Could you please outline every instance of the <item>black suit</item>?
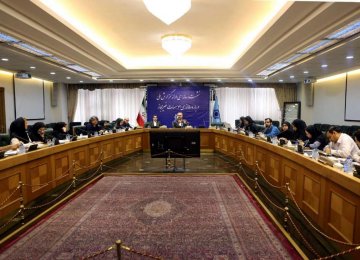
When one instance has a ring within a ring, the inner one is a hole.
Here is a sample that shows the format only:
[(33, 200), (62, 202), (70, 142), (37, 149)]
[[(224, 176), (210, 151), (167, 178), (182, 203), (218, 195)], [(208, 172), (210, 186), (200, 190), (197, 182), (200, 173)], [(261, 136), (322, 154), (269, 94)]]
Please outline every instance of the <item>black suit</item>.
[(154, 121), (153, 121), (149, 122), (147, 125), (147, 127), (154, 128), (159, 128), (161, 126), (161, 122), (159, 121), (156, 122), (156, 124), (156, 126)]
[(173, 124), (173, 128), (185, 128), (185, 127), (190, 125), (187, 120), (183, 119), (183, 120), (179, 122), (180, 121), (173, 121), (172, 126)]

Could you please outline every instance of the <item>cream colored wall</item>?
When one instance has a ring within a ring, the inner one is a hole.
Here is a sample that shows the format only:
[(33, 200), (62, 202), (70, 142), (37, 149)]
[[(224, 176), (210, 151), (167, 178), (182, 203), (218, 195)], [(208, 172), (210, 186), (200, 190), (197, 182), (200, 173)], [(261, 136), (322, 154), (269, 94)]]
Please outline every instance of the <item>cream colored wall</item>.
[[(345, 107), (346, 76), (345, 74), (341, 74), (341, 75), (316, 82), (314, 85), (314, 105), (310, 107), (306, 105), (306, 92), (304, 84), (301, 84), (298, 89), (298, 95), (299, 99), (302, 103), (302, 119), (308, 124), (321, 123), (325, 123), (337, 125), (360, 125), (360, 122), (348, 121), (344, 121)], [(360, 87), (360, 80), (359, 85)]]
[[(45, 109), (45, 119), (43, 120), (29, 121), (29, 124), (33, 124), (37, 121), (41, 121), (45, 123), (49, 123), (63, 121), (67, 122), (67, 103), (66, 88), (63, 84), (59, 89), (57, 106), (52, 108), (51, 104), (50, 95), (53, 84), (52, 82), (45, 81), (44, 87)], [(15, 118), (14, 100), (13, 81), (13, 74), (2, 71), (0, 71), (0, 87), (4, 87), (5, 91), (5, 97), (6, 119), (6, 125), (7, 131), (11, 123)]]

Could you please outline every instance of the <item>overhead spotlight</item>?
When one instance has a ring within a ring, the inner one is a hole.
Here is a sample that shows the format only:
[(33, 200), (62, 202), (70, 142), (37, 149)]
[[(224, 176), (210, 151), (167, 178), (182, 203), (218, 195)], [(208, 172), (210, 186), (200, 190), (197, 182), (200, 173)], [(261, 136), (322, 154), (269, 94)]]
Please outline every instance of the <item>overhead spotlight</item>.
[(190, 79), (186, 79), (187, 82), (190, 82)]
[(217, 79), (218, 83), (219, 82), (223, 81), (221, 79)]
[(348, 56), (346, 56), (346, 59), (353, 59), (355, 57), (351, 55)]
[(9, 59), (7, 58), (3, 58), (0, 60), (5, 61), (9, 61)]
[(171, 83), (172, 82), (176, 81), (174, 79), (170, 79)]
[(326, 64), (322, 64), (321, 67), (323, 68), (327, 68), (329, 66)]
[(305, 71), (302, 73), (307, 74), (309, 73), (309, 71)]
[(34, 66), (30, 66), (30, 69), (36, 69), (36, 67)]
[(283, 82), (283, 80), (281, 79), (277, 80), (280, 82)]
[(83, 83), (82, 79), (81, 81), (78, 82)]
[(50, 72), (51, 75), (55, 75), (57, 73), (53, 72)]
[(249, 82), (253, 82), (253, 80), (251, 79), (246, 80)]
[(145, 80), (141, 79), (138, 81), (142, 82)]
[(67, 78), (66, 76), (66, 79), (70, 79), (72, 78), (68, 76)]
[(294, 79), (294, 76), (292, 75), (289, 77), (292, 79)]

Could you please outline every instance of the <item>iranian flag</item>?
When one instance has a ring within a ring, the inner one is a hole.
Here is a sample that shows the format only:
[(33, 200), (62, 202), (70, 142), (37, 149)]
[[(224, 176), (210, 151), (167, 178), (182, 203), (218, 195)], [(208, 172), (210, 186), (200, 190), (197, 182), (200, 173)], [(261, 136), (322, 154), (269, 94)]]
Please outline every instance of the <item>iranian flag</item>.
[(140, 108), (139, 112), (137, 116), (137, 122), (138, 126), (144, 127), (146, 120), (147, 117), (146, 112), (145, 99), (145, 95), (140, 106)]

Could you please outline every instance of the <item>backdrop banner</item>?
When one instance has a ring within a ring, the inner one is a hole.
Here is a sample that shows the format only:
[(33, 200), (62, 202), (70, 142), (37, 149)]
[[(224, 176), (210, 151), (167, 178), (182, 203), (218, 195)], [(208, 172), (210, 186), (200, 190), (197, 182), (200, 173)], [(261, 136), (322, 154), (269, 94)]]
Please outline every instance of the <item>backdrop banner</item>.
[(172, 123), (175, 119), (175, 115), (179, 112), (183, 112), (184, 118), (189, 122), (191, 126), (196, 127), (202, 126), (209, 127), (209, 87), (197, 85), (189, 85), (187, 86), (149, 86), (147, 89), (147, 120), (150, 121), (153, 115), (157, 115), (160, 122), (168, 127), (172, 127)]

